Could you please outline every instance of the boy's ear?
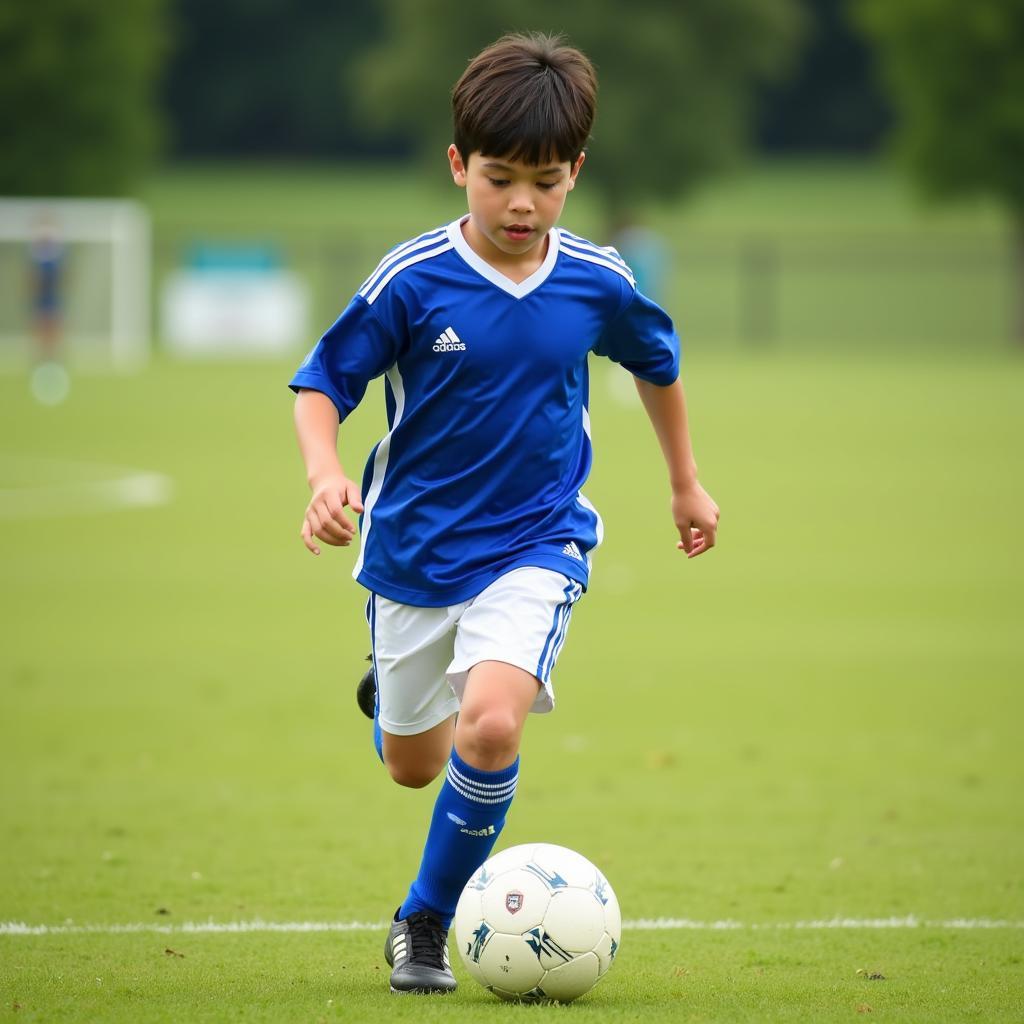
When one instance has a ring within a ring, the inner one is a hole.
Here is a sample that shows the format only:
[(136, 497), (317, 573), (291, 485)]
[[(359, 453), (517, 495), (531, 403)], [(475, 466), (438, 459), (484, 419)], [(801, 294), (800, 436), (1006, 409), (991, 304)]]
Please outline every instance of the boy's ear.
[(466, 165), (457, 147), (453, 144), (449, 146), (447, 153), (454, 182), (458, 187), (466, 187)]
[(585, 153), (581, 152), (571, 169), (568, 184), (568, 189), (572, 190), (575, 184), (576, 178), (585, 160)]

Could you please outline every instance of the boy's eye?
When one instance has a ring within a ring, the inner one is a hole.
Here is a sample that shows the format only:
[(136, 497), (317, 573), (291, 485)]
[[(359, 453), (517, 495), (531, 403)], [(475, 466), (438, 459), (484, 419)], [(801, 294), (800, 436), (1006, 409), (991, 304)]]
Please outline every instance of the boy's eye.
[[(493, 187), (500, 188), (504, 187), (510, 184), (510, 179), (503, 179), (488, 176), (488, 181)], [(556, 187), (559, 182), (537, 182), (537, 187), (544, 191), (549, 191)]]

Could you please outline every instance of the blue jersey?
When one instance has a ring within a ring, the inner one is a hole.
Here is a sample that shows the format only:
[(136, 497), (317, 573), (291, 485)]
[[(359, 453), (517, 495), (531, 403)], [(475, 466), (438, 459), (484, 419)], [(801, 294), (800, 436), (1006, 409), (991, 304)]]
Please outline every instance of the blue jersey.
[(546, 258), (534, 274), (517, 284), (479, 258), (464, 239), (459, 221), (396, 247), (381, 262), (289, 383), (293, 390), (314, 389), (332, 398), (342, 420), (357, 406), (370, 379), (384, 374), (388, 433), (372, 450), (363, 477), (364, 511), (360, 520), (361, 549), (353, 574), (363, 586), (391, 600), (411, 605), (441, 607), (470, 599), (504, 573), (521, 566), (547, 567), (587, 585), (591, 551), (602, 541), (601, 517), (581, 492), (591, 465), (587, 361), (590, 353), (609, 357), (637, 376), (660, 386), (672, 383), (678, 375), (679, 343), (668, 314), (637, 291), (631, 272), (617, 253), (554, 227), (549, 234)]

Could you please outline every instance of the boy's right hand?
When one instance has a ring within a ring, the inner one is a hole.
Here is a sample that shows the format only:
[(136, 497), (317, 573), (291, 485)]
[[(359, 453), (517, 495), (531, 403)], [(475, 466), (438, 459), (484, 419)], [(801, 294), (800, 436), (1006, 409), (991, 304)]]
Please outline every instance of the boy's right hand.
[(350, 545), (356, 533), (356, 526), (344, 512), (346, 505), (359, 515), (364, 511), (359, 486), (341, 473), (314, 482), (312, 497), (307, 507), (301, 530), (301, 537), (308, 550), (315, 555), (320, 555), (320, 549), (314, 541), (314, 537), (329, 545), (342, 547)]

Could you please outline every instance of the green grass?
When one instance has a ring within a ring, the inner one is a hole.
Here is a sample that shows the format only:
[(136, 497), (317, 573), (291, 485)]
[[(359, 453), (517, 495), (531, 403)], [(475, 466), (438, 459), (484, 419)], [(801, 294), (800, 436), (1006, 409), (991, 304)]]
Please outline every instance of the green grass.
[(34, 975), (46, 999), (34, 999), (26, 985), (13, 990), (22, 994), (5, 1008), (8, 1018), (17, 1020), (168, 1021), (278, 1020), (287, 1021), (452, 1021), (566, 1019), (585, 1021), (854, 1021), (1019, 1020), (1021, 955), (1019, 940), (994, 952), (992, 940), (969, 933), (944, 934), (800, 935), (742, 937), (694, 934), (631, 941), (631, 957), (622, 960), (594, 992), (569, 1008), (505, 1006), (467, 979), (454, 996), (441, 999), (397, 998), (386, 992), (386, 970), (375, 938), (346, 939), (300, 936), (172, 939), (173, 953), (161, 938), (119, 938), (88, 946), (56, 939), (19, 947), (18, 973)]
[[(1020, 533), (1023, 364), (1017, 353), (896, 358), (727, 356), (699, 351), (685, 365), (702, 478), (724, 508), (720, 548), (691, 564), (676, 556), (659, 453), (638, 407), (613, 399), (621, 390), (607, 367), (595, 368), (592, 407), (597, 460), (588, 494), (604, 514), (607, 538), (556, 674), (558, 712), (531, 722), (524, 747), (522, 785), (502, 846), (538, 838), (578, 848), (606, 870), (628, 919), (664, 916), (771, 926), (837, 917), (1024, 920), (1024, 762), (1020, 747), (1024, 542)], [(414, 869), (432, 796), (391, 785), (375, 759), (351, 693), (366, 649), (361, 590), (348, 579), (351, 552), (309, 557), (296, 536), (306, 491), (291, 432), (286, 365), (181, 365), (159, 360), (137, 379), (79, 378), (65, 406), (34, 406), (20, 377), (0, 377), (0, 489), (75, 479), (105, 464), (159, 471), (174, 479), (175, 499), (164, 507), (81, 514), (73, 492), (37, 492), (31, 516), (0, 518), (4, 641), (0, 651), (0, 831), (0, 919), (52, 925), (226, 921), (381, 921), (394, 908)], [(969, 930), (928, 926), (899, 930), (627, 931), (614, 971), (571, 1010), (504, 1008), (467, 980), (445, 1003), (394, 1000), (387, 992), (378, 934), (70, 934), (0, 937), (0, 1019), (48, 1021), (480, 1019), (569, 1012), (577, 1020), (838, 1021), (1018, 1021), (1024, 998), (1024, 928)], [(376, 390), (346, 427), (343, 452), (354, 471), (384, 424)]]

